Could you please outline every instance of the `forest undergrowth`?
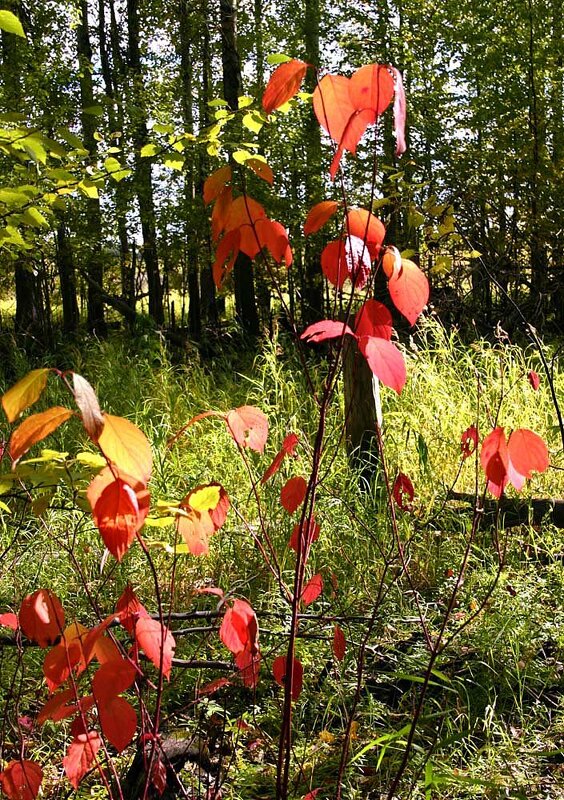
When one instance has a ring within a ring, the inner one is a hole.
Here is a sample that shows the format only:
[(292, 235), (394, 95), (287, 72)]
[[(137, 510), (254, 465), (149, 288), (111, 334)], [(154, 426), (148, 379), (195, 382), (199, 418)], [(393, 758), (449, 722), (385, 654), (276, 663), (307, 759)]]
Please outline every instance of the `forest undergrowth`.
[[(429, 657), (420, 617), (433, 637), (438, 631), (464, 555), (473, 518), (473, 501), (452, 498), (453, 491), (475, 498), (479, 471), (476, 458), (461, 459), (461, 434), (472, 425), (491, 427), (498, 412), (507, 428), (532, 428), (548, 443), (552, 468), (533, 479), (519, 498), (561, 498), (564, 460), (550, 392), (537, 354), (501, 341), (466, 344), (429, 318), (404, 348), (410, 377), (401, 396), (386, 390), (383, 395), (385, 456), (388, 475), (407, 474), (417, 489), (411, 504), (395, 512), (408, 574), (399, 567), (382, 472), (367, 480), (351, 467), (342, 438), (344, 410), (341, 391), (328, 410), (321, 485), (315, 513), (322, 530), (308, 569), (323, 578), (323, 591), (304, 609), (296, 649), (303, 668), (303, 690), (295, 706), (291, 797), (301, 797), (321, 786), (320, 800), (336, 778), (346, 726), (351, 745), (341, 793), (347, 800), (384, 797), (401, 760)], [(172, 447), (169, 440), (194, 416), (210, 409), (222, 412), (251, 403), (267, 414), (270, 430), (266, 453), (248, 455), (249, 469), (260, 476), (290, 431), (298, 434), (299, 446), (262, 494), (262, 511), (286, 581), (291, 582), (295, 554), (287, 545), (294, 523), (279, 505), (281, 482), (309, 459), (317, 408), (292, 346), (281, 334), (262, 342), (255, 358), (237, 351), (201, 362), (196, 352), (172, 361), (161, 339), (147, 334), (136, 341), (123, 337), (62, 349), (42, 365), (74, 370), (91, 381), (106, 411), (132, 420), (149, 438), (155, 456), (151, 492), (155, 500), (143, 533), (161, 582), (163, 606), (180, 616), (170, 620), (177, 644), (170, 682), (164, 685), (162, 731), (169, 740), (189, 741), (192, 750), (181, 773), (194, 798), (220, 791), (222, 799), (256, 800), (273, 797), (282, 690), (272, 677), (271, 664), (283, 654), (288, 633), (288, 610), (256, 544), (257, 508), (239, 457), (225, 428), (207, 419), (193, 424)], [(505, 524), (504, 514), (486, 508), (468, 554), (464, 578), (445, 633), (446, 643), (433, 666), (406, 774), (410, 798), (564, 798), (564, 550), (561, 531), (548, 522)], [(94, 602), (101, 616), (112, 613), (113, 601), (130, 584), (152, 612), (154, 584), (141, 548), (132, 548), (120, 563), (108, 558), (82, 493), (99, 464), (99, 455), (85, 443), (77, 455), (78, 422), (71, 422), (25, 456), (20, 465), (36, 490), (32, 501), (17, 493), (6, 458), (0, 477), (1, 550), (0, 612), (17, 611), (21, 599), (39, 586), (48, 586), (59, 598), (70, 619), (86, 622)], [(4, 751), (15, 736), (12, 703), (26, 731), (28, 757), (47, 763), (63, 748), (65, 723), (32, 723), (48, 695), (41, 682), (42, 651), (29, 646), (22, 660), (6, 634), (0, 652)], [(232, 674), (231, 657), (218, 638), (218, 597), (201, 591), (214, 587), (248, 600), (258, 616), (263, 664), (257, 688), (211, 682)], [(232, 505), (226, 524), (210, 539), (210, 554), (199, 558), (174, 551), (175, 531), (166, 509), (190, 488), (216, 481), (226, 488)], [(564, 397), (564, 379), (554, 347), (544, 346), (558, 397)], [(69, 796), (55, 767), (44, 778), (44, 797)], [(95, 771), (81, 783), (78, 797), (108, 796)], [(308, 353), (312, 374), (322, 383), (325, 366), (321, 353)], [(121, 774), (131, 772), (132, 746), (115, 759)], [(61, 401), (55, 384), (40, 401), (39, 409)], [(347, 648), (336, 657), (334, 634), (337, 624)], [(531, 369), (541, 376), (537, 391), (528, 378)], [(17, 368), (22, 375), (31, 367), (23, 358)], [(354, 697), (354, 719), (348, 719)]]

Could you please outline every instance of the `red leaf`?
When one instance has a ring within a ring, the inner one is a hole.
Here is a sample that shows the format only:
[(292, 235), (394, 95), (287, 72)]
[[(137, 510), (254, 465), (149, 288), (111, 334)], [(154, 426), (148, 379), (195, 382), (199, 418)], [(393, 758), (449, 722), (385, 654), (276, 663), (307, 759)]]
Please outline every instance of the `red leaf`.
[(497, 427), (485, 438), (482, 444), (480, 459), (481, 465), (488, 481), (488, 489), (496, 498), (500, 497), (508, 481), (509, 458), (504, 430), (502, 427)]
[(127, 630), (130, 635), (134, 635), (135, 625), (138, 619), (149, 616), (147, 611), (141, 603), (132, 589), (130, 585), (128, 585), (117, 602), (116, 607), (116, 612), (123, 627)]
[(394, 81), (388, 67), (380, 64), (368, 64), (359, 69), (350, 77), (349, 91), (352, 103), (357, 110), (370, 109), (377, 116), (381, 115), (391, 102), (394, 92)]
[(369, 298), (359, 310), (355, 317), (355, 335), (359, 338), (366, 336), (382, 338), (390, 341), (392, 333), (392, 317), (390, 312), (381, 302)]
[(14, 464), (34, 445), (48, 436), (73, 415), (73, 411), (63, 407), (57, 406), (40, 413), (34, 414), (25, 419), (13, 432), (10, 440), (9, 449), (11, 459)]
[(19, 614), (20, 625), (25, 635), (43, 648), (50, 646), (60, 637), (63, 631), (65, 620), (64, 610), (59, 600), (50, 590), (40, 589), (30, 595), (26, 596), (22, 602)]
[(388, 287), (392, 301), (400, 313), (413, 325), (429, 300), (429, 286), (427, 278), (415, 263), (402, 258), (400, 272), (389, 278)]
[[(303, 679), (303, 667), (301, 663), (298, 659), (294, 659), (292, 667), (292, 683), (291, 696), (294, 701), (298, 699), (302, 691)], [(280, 656), (274, 660), (272, 668), (274, 679), (280, 685), (284, 686), (286, 681), (287, 661), (287, 656)]]
[(282, 446), (282, 450), (289, 456), (295, 456), (295, 449), (299, 443), (299, 437), (294, 433), (290, 433), (284, 438)]
[(527, 376), (528, 380), (534, 391), (538, 391), (540, 384), (540, 376), (534, 370), (529, 371)]
[(400, 472), (397, 476), (393, 485), (392, 494), (395, 501), (399, 508), (406, 511), (411, 511), (414, 497), (414, 488), (410, 478), (406, 475)]
[(278, 66), (271, 76), (263, 96), (262, 103), (263, 109), (267, 115), (281, 106), (293, 97), (298, 91), (307, 70), (308, 64), (297, 59), (293, 59)]
[(138, 531), (142, 528), (149, 509), (149, 494), (142, 484), (128, 476), (124, 479), (115, 476), (109, 468), (105, 468), (99, 475), (94, 478), (87, 490), (87, 496), (93, 511), (94, 522), (100, 533), (107, 548), (118, 561), (122, 559), (134, 540)]
[(130, 688), (135, 679), (137, 672), (133, 664), (124, 658), (101, 665), (96, 672), (92, 680), (92, 691), (98, 707), (107, 705), (116, 697), (123, 692)]
[(169, 680), (172, 664), (172, 659), (175, 647), (175, 641), (173, 636), (166, 626), (162, 626), (158, 620), (154, 620), (149, 617), (142, 617), (136, 621), (135, 630), (135, 638), (138, 645), (144, 652), (147, 657), (154, 665), (157, 669), (161, 669), (164, 676)]
[(299, 476), (295, 476), (287, 481), (281, 490), (280, 501), (284, 509), (290, 514), (294, 513), (301, 505), (304, 501), (307, 489), (307, 483), (303, 477)]
[(217, 247), (215, 260), (212, 267), (212, 271), (214, 282), (217, 288), (221, 290), (224, 280), (232, 269), (239, 253), (239, 248), (241, 236), (239, 229), (234, 229), (223, 236)]
[(235, 662), (239, 670), (240, 676), (245, 686), (251, 688), (255, 688), (258, 684), (260, 669), (261, 657), (259, 652), (256, 648), (248, 647), (235, 655)]
[(220, 638), (224, 645), (235, 655), (246, 649), (250, 651), (256, 651), (258, 647), (258, 624), (255, 612), (247, 601), (236, 599), (232, 606), (226, 609), (219, 633)]
[(461, 436), (461, 450), (462, 458), (465, 459), (474, 453), (478, 444), (478, 431), (475, 425), (471, 425)]
[(312, 207), (308, 213), (304, 226), (304, 234), (309, 235), (319, 231), (335, 213), (341, 204), (336, 201), (321, 201)]
[(318, 794), (321, 790), (321, 788), (317, 788), (307, 793), (302, 799), (303, 800), (316, 800)]
[(307, 606), (316, 600), (321, 594), (323, 590), (323, 582), (321, 574), (316, 574), (310, 579), (305, 587), (304, 587), (301, 598), (302, 602)]
[(205, 205), (207, 205), (218, 197), (223, 191), (226, 185), (231, 179), (232, 172), (230, 166), (226, 165), (218, 169), (214, 172), (205, 180), (203, 188), (203, 197)]
[(104, 413), (104, 428), (99, 438), (98, 443), (105, 457), (117, 467), (120, 472), (135, 479), (146, 486), (150, 478), (152, 470), (152, 454), (151, 447), (147, 438), (141, 430), (127, 419)]
[(151, 784), (159, 796), (162, 796), (167, 786), (167, 770), (165, 764), (160, 758), (156, 758), (153, 763), (151, 770), (150, 780)]
[(349, 92), (350, 80), (343, 76), (325, 75), (319, 82), (313, 93), (313, 108), (319, 123), (336, 143), (340, 143), (348, 123), (355, 111)]
[(247, 195), (241, 195), (234, 200), (231, 204), (227, 218), (225, 228), (226, 232), (239, 228), (244, 225), (252, 226), (260, 219), (266, 217), (266, 212), (261, 204)]
[(36, 762), (27, 760), (12, 760), (0, 774), (0, 785), (5, 795), (11, 800), (33, 800), (37, 797), (42, 780), (43, 774), (42, 768)]
[[(303, 552), (310, 547), (312, 543), (318, 539), (320, 534), (320, 527), (316, 522), (314, 518), (309, 519), (311, 520), (306, 520), (304, 527), (307, 532), (306, 536), (302, 535), (302, 552)], [(294, 526), (288, 546), (296, 552), (298, 549), (298, 537), (300, 533), (301, 526), (299, 523)]]
[(395, 79), (395, 92), (393, 112), (394, 124), (394, 134), (396, 138), (396, 142), (395, 155), (398, 156), (404, 153), (407, 149), (405, 139), (406, 105), (405, 93), (401, 73), (394, 67), (390, 67)]
[(327, 320), (323, 320), (307, 327), (305, 331), (301, 334), (300, 338), (310, 343), (316, 343), (330, 339), (341, 338), (343, 334), (355, 335), (348, 325), (342, 322)]
[(105, 704), (98, 706), (98, 710), (101, 729), (106, 739), (114, 746), (118, 753), (123, 751), (131, 742), (137, 727), (137, 716), (135, 710), (128, 701), (121, 697), (114, 697)]
[(337, 660), (342, 661), (344, 657), (346, 650), (346, 639), (344, 634), (341, 628), (336, 624), (334, 628), (333, 643), (332, 647), (334, 655)]
[(344, 241), (341, 239), (333, 241), (326, 245), (321, 254), (321, 267), (324, 275), (330, 283), (340, 289), (343, 287), (345, 281), (349, 276), (345, 255)]
[(379, 252), (386, 233), (385, 228), (381, 221), (372, 213), (365, 209), (357, 208), (353, 208), (348, 212), (346, 222), (346, 230), (348, 235), (357, 237), (366, 243), (366, 247), (372, 259), (376, 258)]
[(88, 629), (78, 622), (73, 622), (64, 631), (60, 643), (51, 649), (44, 659), (43, 670), (49, 690), (53, 691), (66, 680), (72, 670), (78, 675), (85, 670), (89, 661), (93, 656), (93, 652), (87, 655), (84, 651), (83, 645), (88, 633)]
[(84, 427), (89, 436), (94, 443), (97, 443), (104, 426), (104, 418), (96, 395), (90, 383), (80, 375), (73, 373), (73, 390), (75, 401), (81, 413)]
[(404, 359), (401, 352), (394, 343), (383, 338), (369, 337), (362, 337), (359, 341), (359, 348), (365, 357), (371, 370), (382, 383), (400, 394), (406, 381), (406, 368)]
[(95, 761), (96, 755), (102, 744), (102, 740), (96, 731), (86, 731), (88, 732), (78, 734), (71, 743), (63, 760), (63, 764), (64, 770), (72, 786), (77, 789), (82, 779), (90, 769)]
[[(78, 706), (75, 702), (75, 692), (73, 686), (52, 696), (42, 707), (37, 717), (37, 724), (42, 725), (46, 720), (59, 721), (73, 714), (78, 710)], [(73, 701), (71, 705), (68, 705), (69, 701)]]
[(19, 628), (19, 623), (18, 616), (11, 612), (7, 612), (0, 615), (0, 625), (11, 629), (15, 631)]
[(215, 680), (198, 689), (197, 696), (204, 696), (211, 695), (218, 691), (225, 686), (232, 685), (232, 681), (227, 678), (223, 677)]
[(293, 456), (295, 448), (299, 442), (297, 435), (292, 433), (285, 437), (280, 451), (276, 455), (270, 465), (261, 478), (261, 484), (263, 484), (278, 471), (286, 455)]
[(250, 406), (244, 406), (233, 410), (227, 414), (226, 422), (229, 430), (233, 438), (240, 447), (249, 447), (262, 455), (268, 434), (268, 419), (260, 409)]
[(531, 478), (533, 470), (542, 474), (549, 466), (549, 455), (547, 447), (542, 438), (528, 429), (518, 429), (510, 435), (508, 443), (508, 454), (512, 465), (516, 471), (527, 479)]

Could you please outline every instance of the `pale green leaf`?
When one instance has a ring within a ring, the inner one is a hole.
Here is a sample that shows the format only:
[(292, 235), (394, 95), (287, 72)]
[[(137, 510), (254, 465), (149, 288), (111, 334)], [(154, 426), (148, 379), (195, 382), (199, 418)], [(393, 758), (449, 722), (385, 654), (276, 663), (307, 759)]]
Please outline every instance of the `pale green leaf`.
[(253, 113), (248, 113), (243, 116), (242, 122), (245, 127), (254, 133), (259, 133), (264, 123)]
[(168, 124), (157, 123), (153, 125), (152, 130), (157, 133), (164, 134), (170, 134), (174, 132), (174, 125)]
[(174, 153), (170, 153), (165, 155), (163, 159), (163, 164), (168, 167), (172, 169), (178, 170), (182, 170), (184, 166), (184, 157), (179, 154)]
[(233, 158), (237, 163), (242, 164), (252, 156), (248, 151), (242, 150), (238, 150), (233, 153)]
[(7, 10), (0, 10), (0, 29), (9, 33), (11, 33), (23, 38), (27, 38), (20, 21), (13, 13)]
[(216, 98), (208, 102), (209, 107), (224, 107), (228, 106), (228, 104), (226, 100), (220, 98)]
[(50, 227), (49, 223), (42, 213), (35, 207), (30, 207), (24, 211), (23, 217), (23, 221), (27, 224), (33, 227), (44, 228), (48, 228)]
[(154, 144), (150, 143), (144, 145), (141, 149), (140, 153), (141, 157), (151, 157), (156, 155), (159, 151), (159, 147)]
[(247, 96), (243, 95), (238, 97), (238, 106), (239, 110), (243, 109), (253, 104), (254, 100), (254, 98), (250, 96)]
[(90, 181), (85, 179), (85, 180), (79, 182), (78, 187), (79, 191), (87, 197), (91, 199), (98, 199), (99, 195), (97, 186)]
[(291, 57), (283, 53), (275, 53), (268, 56), (266, 60), (269, 65), (278, 65), (292, 60)]

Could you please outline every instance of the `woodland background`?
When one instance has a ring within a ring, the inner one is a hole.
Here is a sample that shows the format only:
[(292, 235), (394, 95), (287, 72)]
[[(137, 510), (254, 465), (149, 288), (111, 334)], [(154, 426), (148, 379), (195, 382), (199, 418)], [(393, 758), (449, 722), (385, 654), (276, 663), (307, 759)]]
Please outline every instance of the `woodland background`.
[[(564, 319), (562, 164), (564, 158), (562, 8), (560, 0), (510, 2), (368, 2), (348, 3), (243, 1), (236, 10), (228, 0), (169, 3), (113, 0), (3, 3), (21, 18), (26, 39), (2, 32), (0, 163), (2, 189), (0, 195), (3, 325), (15, 307), (15, 329), (31, 343), (53, 341), (56, 330), (75, 331), (81, 319), (99, 336), (120, 316), (132, 324), (139, 314), (149, 314), (155, 325), (184, 330), (196, 342), (225, 315), (225, 298), (217, 296), (210, 274), (213, 253), (202, 189), (204, 179), (236, 150), (262, 154), (274, 170), (274, 192), (248, 171), (252, 191), (290, 231), (295, 260), (286, 285), (291, 309), (304, 323), (323, 316), (324, 294), (318, 262), (324, 241), (305, 242), (301, 228), (308, 208), (331, 192), (326, 175), (330, 155), (307, 101), (294, 101), (284, 114), (266, 120), (258, 102), (269, 74), (268, 54), (283, 52), (327, 70), (346, 72), (370, 62), (392, 63), (403, 72), (408, 100), (408, 152), (396, 161), (390, 119), (383, 124), (377, 211), (387, 227), (387, 240), (418, 261), (431, 280), (433, 302), (447, 324), (462, 324), (483, 333), (499, 321), (511, 330), (517, 322), (510, 300), (517, 301), (528, 320), (542, 330), (561, 329)], [(235, 314), (246, 330), (255, 333), (271, 319), (270, 289), (262, 266), (235, 269)], [(351, 203), (364, 197), (373, 145), (368, 144), (347, 166)], [(233, 106), (243, 94), (242, 111), (231, 116), (221, 98)]]

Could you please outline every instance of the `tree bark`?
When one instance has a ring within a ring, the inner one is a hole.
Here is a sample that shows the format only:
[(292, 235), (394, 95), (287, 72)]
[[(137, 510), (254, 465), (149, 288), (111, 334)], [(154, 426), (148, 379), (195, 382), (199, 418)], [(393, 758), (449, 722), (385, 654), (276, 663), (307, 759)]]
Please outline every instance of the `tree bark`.
[(56, 237), (56, 260), (60, 283), (63, 317), (63, 329), (65, 333), (73, 333), (77, 331), (79, 322), (79, 312), (77, 300), (75, 271), (72, 251), (65, 223), (62, 219), (57, 226)]

